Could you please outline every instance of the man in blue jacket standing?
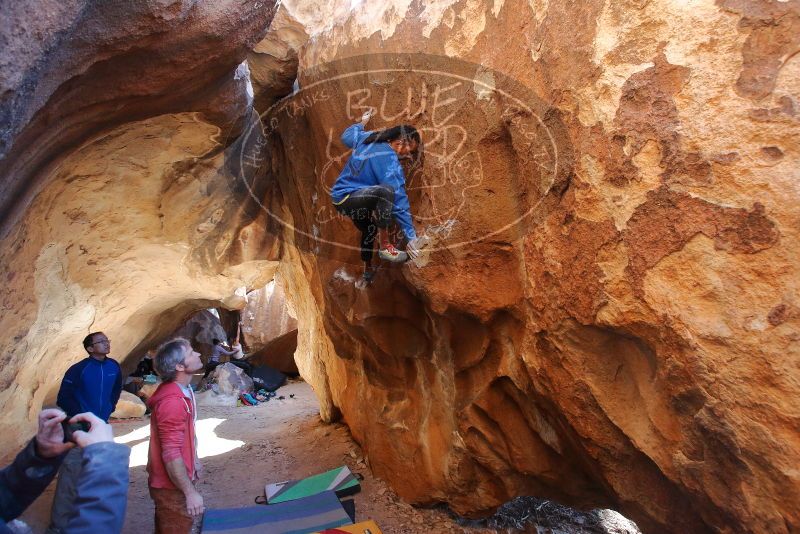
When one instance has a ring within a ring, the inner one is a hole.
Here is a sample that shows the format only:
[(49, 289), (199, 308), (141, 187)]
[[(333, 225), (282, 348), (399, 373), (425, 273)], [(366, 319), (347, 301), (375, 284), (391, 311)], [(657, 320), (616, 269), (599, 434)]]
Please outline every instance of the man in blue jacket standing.
[[(63, 378), (57, 399), (57, 404), (69, 417), (89, 411), (105, 422), (114, 411), (120, 396), (122, 385), (122, 374), (119, 364), (107, 356), (110, 352), (110, 341), (103, 332), (94, 332), (85, 337), (83, 343), (85, 349), (88, 353), (88, 357), (70, 367)], [(81, 449), (73, 447), (65, 457), (60, 469), (51, 512), (51, 523), (47, 533), (53, 534), (63, 532), (74, 509), (78, 477), (81, 471), (82, 458)]]

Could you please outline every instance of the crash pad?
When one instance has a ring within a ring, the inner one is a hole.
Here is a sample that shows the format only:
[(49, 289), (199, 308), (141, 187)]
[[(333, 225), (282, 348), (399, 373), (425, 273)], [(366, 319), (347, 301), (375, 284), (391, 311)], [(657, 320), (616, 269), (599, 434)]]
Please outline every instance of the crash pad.
[(358, 480), (345, 465), (320, 474), (301, 479), (269, 484), (265, 486), (265, 495), (268, 504), (284, 502), (312, 495), (329, 490), (334, 491), (340, 497), (351, 495), (360, 491), (360, 485)]
[(320, 531), (315, 534), (382, 534), (382, 532), (376, 523), (371, 520), (369, 520), (350, 525), (341, 526)]
[(253, 365), (251, 375), (253, 379), (257, 379), (263, 383), (263, 387), (268, 391), (275, 391), (286, 383), (286, 375), (271, 367), (264, 365)]
[(268, 506), (256, 506), (207, 510), (203, 518), (202, 533), (231, 534), (259, 533), (276, 534), (311, 534), (323, 530), (353, 524), (333, 490), (311, 496)]

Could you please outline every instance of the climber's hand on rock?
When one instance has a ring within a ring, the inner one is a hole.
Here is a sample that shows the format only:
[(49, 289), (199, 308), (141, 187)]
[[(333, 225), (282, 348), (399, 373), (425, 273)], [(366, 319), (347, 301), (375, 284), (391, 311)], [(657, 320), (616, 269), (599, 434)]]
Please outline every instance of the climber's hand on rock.
[(367, 126), (366, 125), (372, 117), (374, 109), (370, 108), (363, 114), (360, 121), (362, 125), (363, 126)]
[(418, 248), (416, 247), (415, 240), (414, 240), (410, 242), (409, 243), (406, 248), (406, 252), (411, 260), (414, 260), (419, 256), (420, 252)]

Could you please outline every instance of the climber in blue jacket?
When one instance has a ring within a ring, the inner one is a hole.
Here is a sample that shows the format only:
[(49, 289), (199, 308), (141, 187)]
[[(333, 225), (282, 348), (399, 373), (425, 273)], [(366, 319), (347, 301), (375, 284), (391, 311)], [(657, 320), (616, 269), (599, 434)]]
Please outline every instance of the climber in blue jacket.
[(331, 190), (331, 199), (337, 211), (349, 217), (361, 232), (361, 257), (365, 264), (364, 279), (369, 282), (374, 274), (371, 264), (376, 233), (380, 241), (379, 257), (387, 261), (400, 263), (417, 256), (418, 252), (412, 244), (407, 245), (405, 252), (397, 250), (389, 239), (388, 228), (393, 218), (397, 221), (406, 239), (410, 242), (417, 236), (412, 220), (409, 202), (405, 188), (405, 175), (399, 159), (410, 158), (417, 150), (421, 142), (419, 132), (412, 126), (402, 125), (383, 130), (367, 131), (364, 127), (370, 116), (367, 112), (360, 123), (353, 124), (344, 131), (341, 137), (343, 143), (353, 151)]

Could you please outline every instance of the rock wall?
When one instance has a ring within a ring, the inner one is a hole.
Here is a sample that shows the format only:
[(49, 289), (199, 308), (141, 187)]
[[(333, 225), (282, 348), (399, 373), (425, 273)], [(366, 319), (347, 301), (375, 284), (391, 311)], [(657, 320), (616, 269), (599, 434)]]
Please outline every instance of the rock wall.
[[(253, 117), (251, 92), (245, 54), (265, 35), (275, 8), (256, 1), (115, 3), (41, 1), (4, 4), (0, 21), (2, 77), (0, 81), (0, 198), (3, 232), (0, 241), (0, 270), (3, 278), (0, 348), (0, 453), (9, 457), (34, 431), (36, 416), (43, 403), (52, 402), (65, 369), (86, 355), (80, 342), (89, 331), (102, 330), (111, 338), (113, 357), (139, 356), (171, 332), (192, 312), (211, 307), (243, 308), (246, 291), (268, 283), (277, 267), (280, 250), (265, 215), (252, 202), (247, 185), (236, 179), (235, 136)], [(255, 194), (266, 195), (262, 179)]]
[(297, 347), (297, 321), (289, 312), (282, 283), (276, 279), (263, 288), (248, 293), (246, 306), (242, 312), (242, 330), (244, 345), (249, 355), (249, 361), (259, 364), (263, 363), (288, 374), (297, 374), (298, 370), (293, 356)]
[[(798, 314), (798, 132), (800, 2), (571, 2), (474, 0), (421, 2), (398, 0), (381, 3), (338, 2), (325, 14), (310, 5), (287, 3), (292, 16), (304, 24), (311, 40), (300, 52), (299, 94), (264, 115), (270, 138), (268, 162), (285, 199), (280, 217), (289, 249), (281, 267), (299, 324), (298, 366), (322, 399), (322, 417), (342, 415), (369, 455), (371, 467), (405, 498), (420, 503), (448, 502), (458, 513), (478, 515), (517, 494), (535, 494), (575, 504), (610, 506), (634, 518), (646, 532), (792, 532), (800, 529), (800, 463)], [(372, 128), (408, 121), (420, 128), (426, 144), (424, 162), (408, 170), (410, 199), (418, 230), (426, 229), (434, 244), (424, 267), (382, 268), (374, 285), (363, 291), (353, 287), (359, 271), (355, 229), (330, 210), (327, 192), (348, 154), (337, 135), (369, 106), (378, 110)]]
[(188, 318), (179, 328), (167, 337), (182, 337), (190, 341), (194, 349), (202, 355), (203, 362), (207, 362), (211, 355), (213, 348), (213, 340), (215, 338), (227, 343), (228, 335), (215, 314), (208, 310), (202, 310)]
[(3, 129), (0, 136), (0, 173), (4, 178), (0, 191), (3, 235), (13, 226), (50, 175), (46, 167), (94, 134), (124, 123), (173, 112), (198, 112), (209, 122), (234, 132), (241, 126), (248, 100), (246, 93), (247, 76), (233, 74), (250, 49), (264, 36), (275, 9), (250, 0), (227, 0), (211, 3), (183, 1), (137, 4), (82, 1), (57, 2), (50, 0), (4, 4), (2, 23), (3, 47), (0, 57), (3, 67), (0, 108)]
[(255, 100), (254, 105), (258, 110), (263, 111), (267, 109), (279, 99), (291, 93), (296, 78), (298, 67), (298, 52), (308, 39), (305, 27), (291, 15), (287, 9), (278, 9), (270, 25), (269, 33), (247, 54), (247, 61), (250, 68), (252, 85), (254, 89)]

